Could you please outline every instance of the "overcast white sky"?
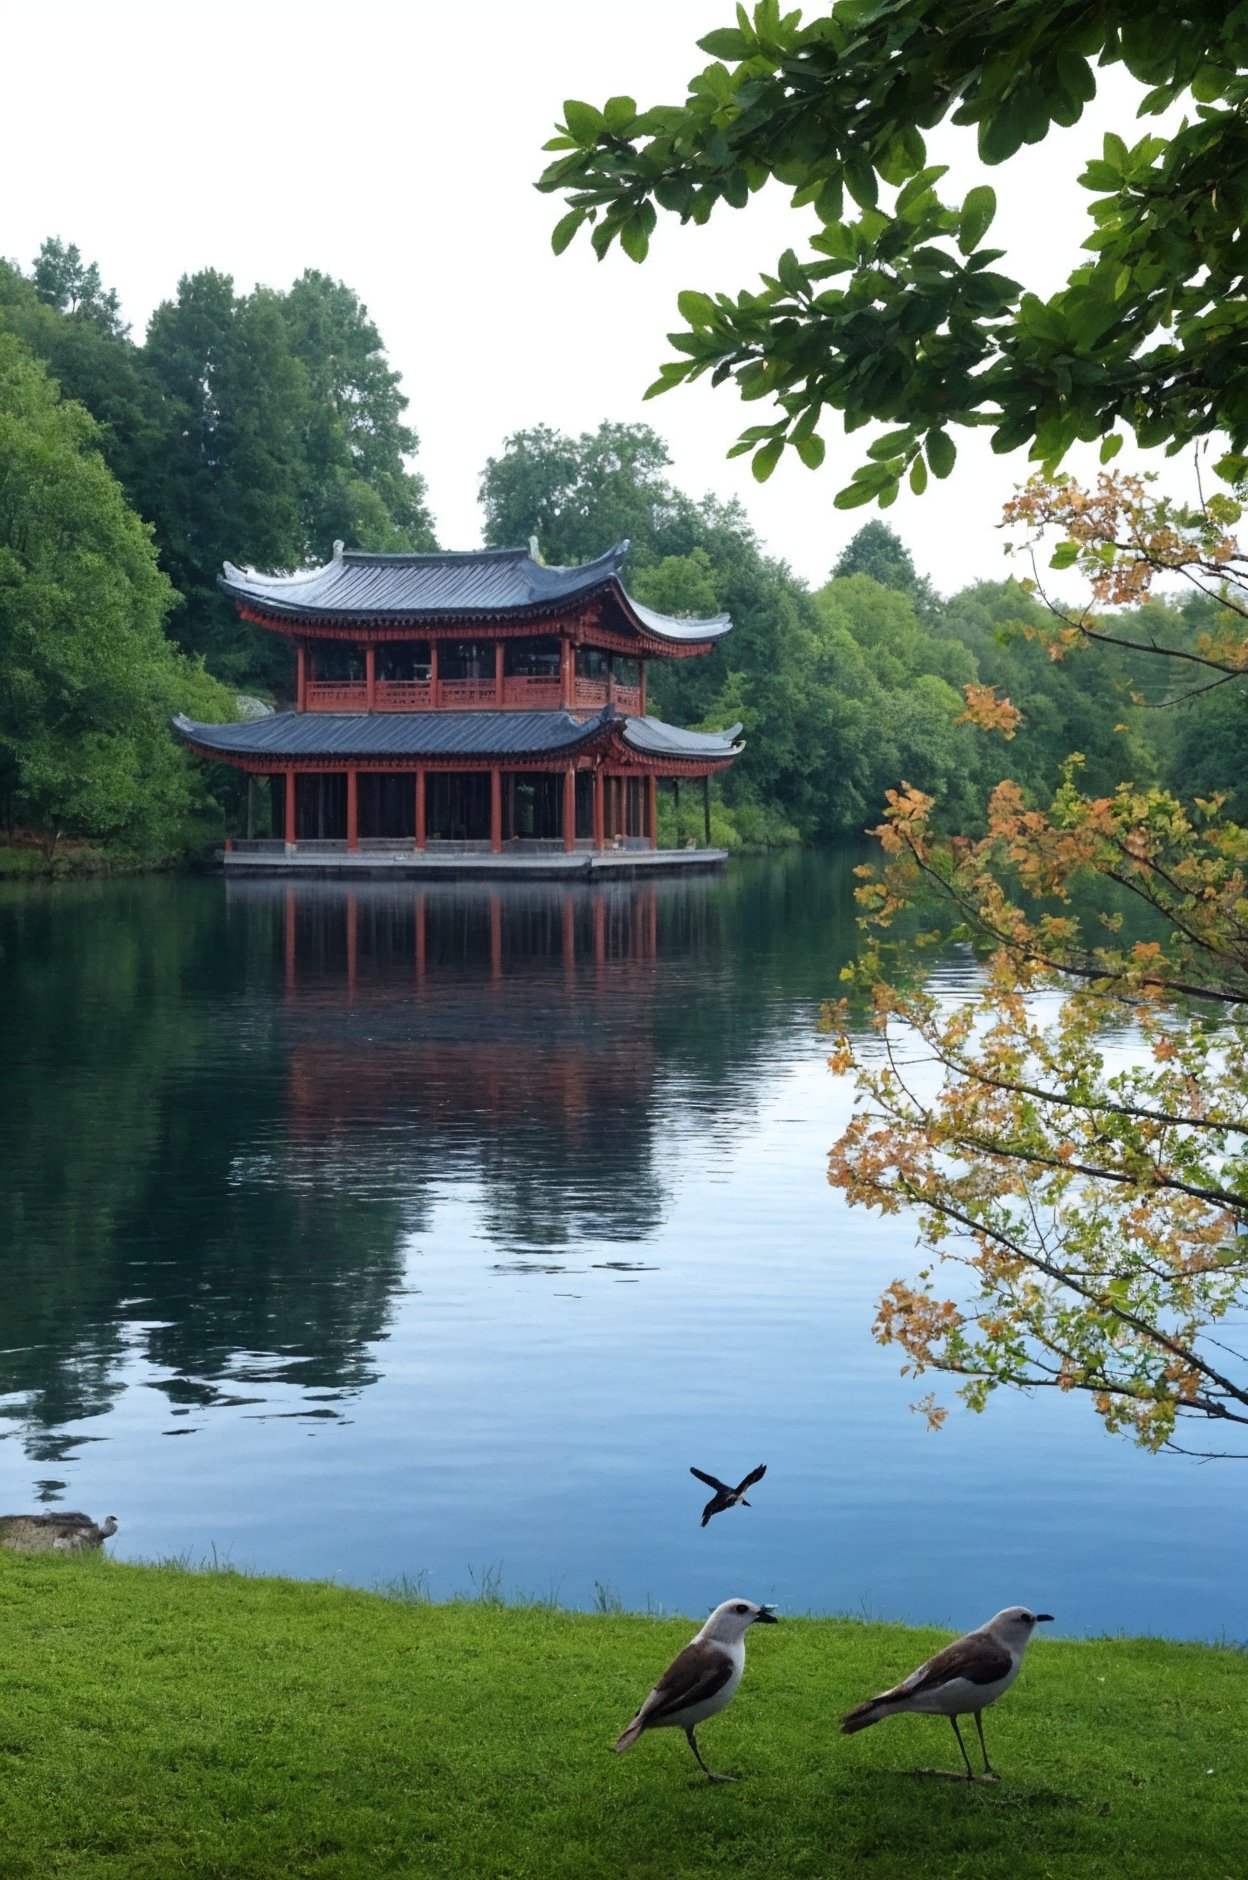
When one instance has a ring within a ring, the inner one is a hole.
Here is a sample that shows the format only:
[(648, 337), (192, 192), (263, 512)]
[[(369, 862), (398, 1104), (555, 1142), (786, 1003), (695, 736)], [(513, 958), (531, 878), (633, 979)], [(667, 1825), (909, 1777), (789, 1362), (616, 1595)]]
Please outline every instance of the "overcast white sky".
[[(367, 305), (406, 388), (441, 544), (466, 549), (479, 543), (478, 476), (509, 432), (542, 423), (576, 433), (607, 419), (649, 422), (670, 443), (673, 480), (692, 494), (739, 495), (767, 547), (817, 584), (852, 533), (878, 510), (836, 513), (831, 500), (860, 457), (864, 433), (847, 440), (828, 423), (826, 465), (814, 474), (786, 457), (766, 487), (755, 484), (747, 459), (724, 459), (740, 427), (763, 413), (701, 383), (643, 405), (683, 288), (741, 289), (808, 226), (778, 188), (699, 231), (662, 218), (647, 263), (638, 268), (616, 250), (600, 265), (583, 238), (557, 260), (548, 235), (563, 206), (531, 188), (563, 99), (632, 94), (642, 105), (678, 99), (703, 62), (695, 37), (732, 19), (730, 0), (632, 0), (627, 8), (597, 8), (581, 0), (478, 0), (474, 6), (358, 0), (352, 6), (224, 0), (198, 7), (143, 0), (61, 0), (59, 5), (9, 7), (2, 31), (6, 85), (1, 137), (0, 251), (27, 268), (46, 234), (76, 242), (118, 292), (136, 335), (181, 275), (210, 265), (230, 273), (243, 292), (259, 281), (282, 288), (309, 266), (346, 281)], [(1060, 285), (1089, 226), (1076, 176), (1108, 127), (1130, 135), (1133, 90), (1112, 74), (1083, 121), (990, 175), (1003, 204), (993, 236), (1011, 253), (1003, 267), (1041, 292)], [(886, 515), (941, 591), (1010, 571), (996, 525), (1003, 499), (1027, 471), (1025, 455), (995, 459), (981, 437), (958, 431), (959, 463), (952, 479), (916, 500), (906, 493)], [(956, 169), (958, 195), (983, 177), (969, 152)], [(933, 156), (948, 162), (965, 140), (947, 135)]]

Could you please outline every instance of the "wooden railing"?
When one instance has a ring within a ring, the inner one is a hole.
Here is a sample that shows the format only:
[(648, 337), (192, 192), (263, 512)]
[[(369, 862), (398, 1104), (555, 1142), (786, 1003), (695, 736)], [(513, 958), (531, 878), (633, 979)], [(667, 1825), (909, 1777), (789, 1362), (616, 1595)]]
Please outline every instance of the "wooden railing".
[(639, 714), (641, 710), (641, 690), (639, 686), (630, 686), (577, 676), (575, 680), (574, 708), (600, 708), (610, 702), (621, 712)]
[(497, 703), (496, 682), (492, 677), (438, 681), (438, 704), (445, 709), (478, 709), (494, 707)]
[(504, 705), (509, 708), (556, 709), (560, 704), (560, 683), (557, 676), (539, 675), (508, 675), (504, 681)]
[(367, 689), (364, 681), (328, 681), (314, 680), (307, 682), (305, 690), (305, 708), (310, 711), (359, 712), (367, 710)]
[(429, 680), (378, 680), (375, 686), (375, 709), (386, 711), (414, 711), (432, 709), (434, 702), (434, 687)]
[[(440, 680), (436, 685), (428, 680), (377, 680), (374, 687), (373, 710), (411, 712), (438, 709), (491, 709), (499, 706), (495, 680), (491, 679)], [(365, 680), (332, 681), (308, 680), (305, 689), (305, 710), (315, 712), (365, 712), (369, 709), (367, 687)], [(558, 678), (533, 675), (509, 675), (504, 679), (501, 704), (503, 709), (557, 709), (561, 704), (561, 688)], [(642, 711), (641, 688), (576, 676), (571, 706), (573, 710), (598, 710), (610, 701), (622, 712), (638, 714)]]

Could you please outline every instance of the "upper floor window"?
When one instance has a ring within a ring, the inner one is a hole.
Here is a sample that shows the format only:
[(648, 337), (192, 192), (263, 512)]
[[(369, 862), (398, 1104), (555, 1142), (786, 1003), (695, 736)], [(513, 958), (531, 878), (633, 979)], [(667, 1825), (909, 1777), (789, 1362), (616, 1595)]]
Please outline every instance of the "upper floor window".
[(505, 642), (504, 671), (507, 676), (541, 677), (558, 680), (560, 671), (560, 642), (555, 637), (526, 640), (514, 640)]
[(493, 643), (473, 641), (441, 641), (439, 648), (439, 680), (493, 679), (495, 672), (495, 652)]

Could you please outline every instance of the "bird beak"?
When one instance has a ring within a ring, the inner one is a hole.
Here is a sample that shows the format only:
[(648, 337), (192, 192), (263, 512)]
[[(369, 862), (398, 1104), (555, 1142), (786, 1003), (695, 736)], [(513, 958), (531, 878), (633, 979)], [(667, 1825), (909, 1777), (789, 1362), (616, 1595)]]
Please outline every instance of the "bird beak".
[(1046, 1613), (1039, 1613), (1035, 1615), (1037, 1622), (1053, 1622), (1054, 1615)]
[(767, 1606), (761, 1606), (756, 1616), (756, 1622), (767, 1623), (778, 1623), (776, 1616), (771, 1607)]

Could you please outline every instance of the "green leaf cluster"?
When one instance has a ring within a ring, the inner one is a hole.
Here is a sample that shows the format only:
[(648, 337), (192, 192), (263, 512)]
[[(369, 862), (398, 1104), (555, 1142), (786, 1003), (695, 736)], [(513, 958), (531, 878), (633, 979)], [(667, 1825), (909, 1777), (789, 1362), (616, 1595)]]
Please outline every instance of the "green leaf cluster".
[[(1076, 441), (1101, 441), (1106, 461), (1129, 430), (1140, 445), (1176, 449), (1216, 428), (1227, 432), (1239, 461), (1248, 449), (1248, 316), (1242, 231), (1248, 220), (1248, 3), (1200, 0), (1177, 11), (1154, 0), (1116, 0), (1089, 10), (1082, 0), (1014, 0), (1010, 7), (966, 8), (914, 0), (841, 0), (807, 23), (766, 0), (699, 42), (716, 62), (692, 78), (685, 102), (612, 120), (587, 105), (570, 109), (538, 187), (571, 203), (555, 234), (560, 249), (585, 225), (600, 258), (615, 241), (642, 260), (659, 210), (698, 224), (774, 181), (819, 220), (805, 257), (790, 248), (758, 284), (735, 295), (688, 293), (652, 394), (707, 374), (779, 414), (744, 431), (738, 446), (764, 480), (787, 447), (813, 467), (822, 460), (821, 421), (838, 412), (847, 432), (873, 421), (891, 427), (888, 451), (875, 447), (836, 499), (842, 509), (893, 502), (905, 477), (916, 494), (954, 467), (954, 426), (985, 426), (999, 453), (1027, 447), (1036, 461), (1055, 466)], [(982, 246), (995, 214), (995, 192), (979, 185), (957, 206), (938, 196), (944, 167), (928, 165), (925, 133), (946, 120), (974, 135), (981, 160), (996, 165), (1078, 119), (1095, 93), (1094, 65), (1121, 64), (1140, 83), (1144, 118), (1190, 96), (1194, 109), (1174, 135), (1108, 136), (1083, 173), (1093, 225), (1062, 289), (1043, 300), (995, 267), (1003, 252)]]

